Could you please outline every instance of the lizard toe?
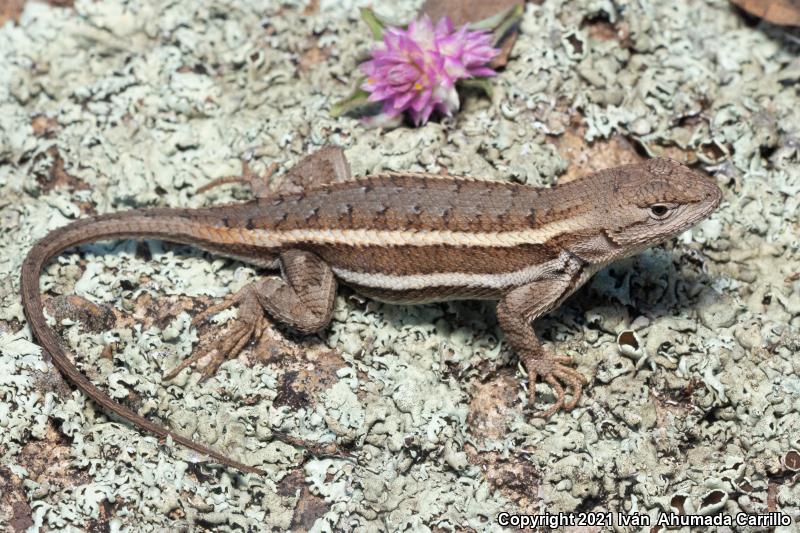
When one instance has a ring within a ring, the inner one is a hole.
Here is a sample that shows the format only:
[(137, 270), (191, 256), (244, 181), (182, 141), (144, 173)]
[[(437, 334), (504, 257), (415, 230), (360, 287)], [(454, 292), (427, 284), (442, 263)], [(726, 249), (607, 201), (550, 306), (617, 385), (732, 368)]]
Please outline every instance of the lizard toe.
[[(536, 378), (540, 376), (552, 389), (556, 399), (555, 403), (545, 410), (537, 412), (534, 416), (546, 418), (550, 416), (561, 409), (570, 410), (576, 406), (582, 394), (583, 385), (588, 383), (587, 379), (578, 371), (560, 362), (564, 357), (555, 357), (548, 359), (538, 359), (527, 362), (529, 377), (529, 405), (533, 406), (535, 397), (535, 386)], [(568, 390), (570, 394), (570, 400), (566, 399)]]
[(561, 379), (566, 382), (571, 389), (571, 399), (564, 403), (564, 409), (569, 410), (573, 409), (577, 404), (581, 397), (582, 393), (583, 386), (581, 382), (572, 378), (568, 376), (560, 376)]
[(230, 327), (207, 346), (200, 348), (189, 358), (164, 375), (163, 380), (171, 380), (184, 369), (193, 364), (198, 363), (206, 357), (210, 358), (208, 362), (203, 363), (200, 369), (201, 375), (199, 382), (203, 382), (215, 375), (220, 367), (226, 360), (234, 358), (240, 353), (251, 339), (259, 339), (263, 333), (267, 321), (262, 317), (254, 323), (248, 320), (237, 319)]
[(239, 292), (227, 298), (226, 298), (221, 302), (210, 306), (198, 314), (192, 319), (191, 323), (196, 326), (202, 322), (207, 318), (239, 303), (240, 303), (241, 299)]
[(198, 349), (188, 358), (162, 376), (162, 381), (168, 381), (174, 379), (181, 371), (210, 354), (213, 356), (212, 350), (208, 349)]
[(588, 384), (587, 378), (577, 370), (573, 368), (566, 366), (561, 365), (557, 365), (557, 367), (553, 369), (553, 373), (563, 380), (569, 381), (570, 383), (575, 382), (583, 385)]
[(534, 371), (528, 371), (528, 405), (533, 406), (535, 402), (536, 396), (536, 387), (537, 373)]
[(567, 355), (562, 355), (560, 356), (554, 356), (550, 357), (550, 361), (554, 363), (556, 363), (564, 365), (572, 365), (574, 362), (572, 357)]
[(544, 378), (547, 383), (552, 387), (556, 397), (556, 402), (547, 409), (534, 414), (538, 417), (547, 418), (562, 408), (564, 403), (565, 395), (565, 391), (562, 385), (561, 385), (552, 374)]

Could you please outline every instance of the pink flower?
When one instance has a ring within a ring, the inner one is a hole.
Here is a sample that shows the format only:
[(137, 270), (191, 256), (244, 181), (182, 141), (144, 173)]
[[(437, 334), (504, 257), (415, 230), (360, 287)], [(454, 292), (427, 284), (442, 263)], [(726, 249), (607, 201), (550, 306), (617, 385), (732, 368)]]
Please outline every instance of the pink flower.
[(376, 45), (372, 52), (372, 59), (362, 64), (361, 68), (368, 78), (361, 88), (370, 93), (368, 100), (372, 102), (383, 102), (383, 114), (392, 118), (408, 110), (416, 126), (426, 123), (434, 110), (450, 117), (460, 104), (455, 85), (457, 80), (478, 76), (485, 77), (496, 75), (495, 71), (488, 67), (488, 62), (498, 54), (499, 50), (493, 47), (491, 34), (480, 31), (468, 31), (466, 25), (455, 31), (449, 17), (444, 17), (434, 26), (426, 14), (419, 19), (411, 22), (407, 29), (391, 27), (384, 29), (383, 42)]

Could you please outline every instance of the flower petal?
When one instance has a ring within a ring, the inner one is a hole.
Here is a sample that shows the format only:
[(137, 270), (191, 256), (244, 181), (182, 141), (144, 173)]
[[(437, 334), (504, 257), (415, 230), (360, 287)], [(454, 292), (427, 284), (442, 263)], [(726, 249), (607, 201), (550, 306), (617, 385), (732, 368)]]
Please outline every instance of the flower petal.
[(400, 111), (407, 109), (410, 101), (415, 97), (415, 93), (411, 92), (405, 92), (397, 95), (394, 99), (392, 103), (392, 107), (397, 110)]
[(451, 34), (453, 31), (453, 24), (449, 16), (445, 15), (446, 16), (441, 17), (437, 23), (435, 28), (435, 32), (436, 36), (445, 36)]
[(385, 28), (382, 41), (373, 46), (371, 59), (358, 67), (368, 78), (360, 87), (369, 93), (368, 101), (383, 102), (383, 114), (392, 117), (407, 111), (416, 125), (427, 123), (434, 110), (449, 116), (461, 105), (455, 86), (456, 80), (479, 76), (487, 77), (495, 75), (495, 71), (488, 67), (488, 62), (500, 52), (492, 46), (492, 36), (486, 32), (468, 30), (466, 24), (455, 31), (450, 17), (442, 17), (435, 25), (426, 14), (408, 24), (407, 28)]

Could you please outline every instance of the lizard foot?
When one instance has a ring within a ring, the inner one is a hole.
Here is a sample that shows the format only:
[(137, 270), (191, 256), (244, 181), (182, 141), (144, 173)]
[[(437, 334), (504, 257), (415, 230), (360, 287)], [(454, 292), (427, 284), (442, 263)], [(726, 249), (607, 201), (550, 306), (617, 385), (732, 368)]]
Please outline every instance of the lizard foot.
[[(533, 407), (536, 395), (535, 385), (538, 378), (550, 385), (556, 395), (556, 402), (546, 410), (533, 413), (537, 417), (547, 418), (562, 408), (566, 410), (573, 409), (581, 397), (583, 385), (588, 384), (588, 380), (571, 366), (573, 360), (568, 356), (548, 356), (542, 357), (540, 353), (526, 357), (522, 356), (522, 362), (529, 376), (529, 405)], [(566, 402), (564, 385), (571, 388), (571, 399)]]
[(164, 375), (163, 380), (171, 380), (184, 369), (210, 356), (210, 360), (202, 366), (200, 383), (215, 375), (220, 365), (228, 359), (236, 357), (251, 339), (259, 340), (267, 326), (267, 321), (262, 311), (252, 286), (248, 285), (222, 302), (209, 307), (191, 321), (194, 326), (209, 316), (239, 303), (239, 317), (221, 334), (216, 336), (216, 340), (207, 345), (196, 350), (189, 359), (184, 361)]

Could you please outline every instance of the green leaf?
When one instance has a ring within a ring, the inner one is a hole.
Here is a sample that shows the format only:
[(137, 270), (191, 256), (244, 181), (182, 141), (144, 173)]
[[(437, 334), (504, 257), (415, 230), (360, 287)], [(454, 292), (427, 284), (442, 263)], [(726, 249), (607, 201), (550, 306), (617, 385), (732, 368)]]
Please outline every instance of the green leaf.
[(482, 92), (491, 99), (493, 93), (493, 89), (489, 77), (475, 77), (461, 80), (460, 79), (457, 83), (458, 88), (462, 89), (475, 90)]
[(360, 88), (366, 78), (361, 77), (357, 82), (352, 93), (344, 99), (334, 104), (331, 108), (330, 113), (333, 118), (337, 118), (343, 115), (357, 111), (366, 110), (375, 104), (368, 101), (369, 93)]
[(360, 13), (362, 18), (369, 27), (375, 40), (379, 40), (382, 39), (383, 30), (385, 29), (386, 25), (375, 13), (371, 8), (361, 8)]
[(502, 20), (495, 28), (493, 34), (495, 46), (499, 45), (504, 38), (511, 29), (518, 25), (524, 12), (524, 6), (518, 4), (508, 9), (506, 15)]
[(524, 10), (524, 5), (520, 4), (515, 4), (482, 20), (469, 23), (467, 28), (474, 30), (492, 31), (506, 22), (506, 20), (510, 18), (518, 20)]

